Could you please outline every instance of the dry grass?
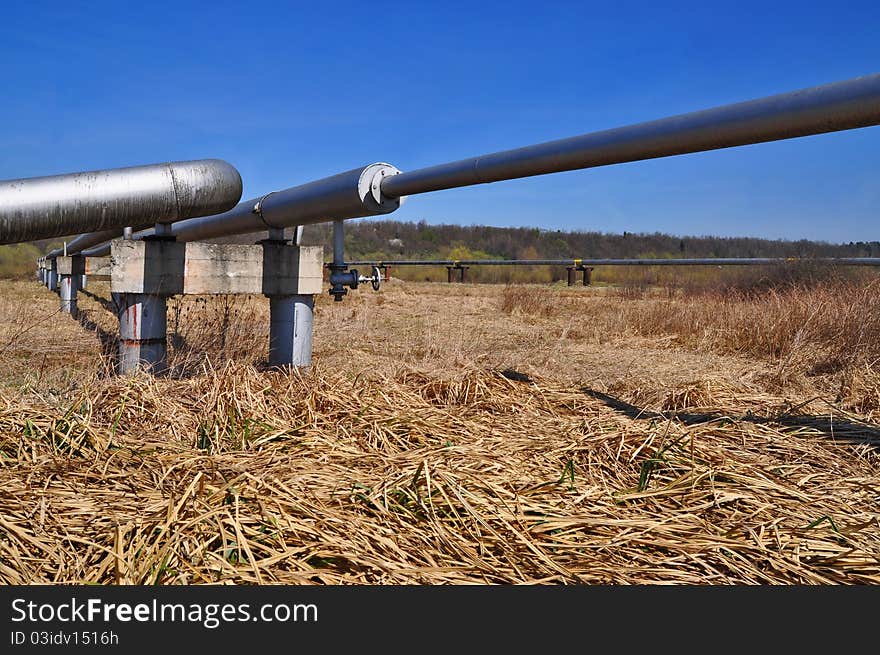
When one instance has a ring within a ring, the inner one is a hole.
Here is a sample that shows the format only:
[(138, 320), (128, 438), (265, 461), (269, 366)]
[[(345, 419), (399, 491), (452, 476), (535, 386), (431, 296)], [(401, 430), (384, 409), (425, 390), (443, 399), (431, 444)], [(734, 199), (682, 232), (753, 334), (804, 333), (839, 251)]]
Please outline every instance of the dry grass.
[[(260, 299), (181, 301), (177, 316), (176, 375), (157, 379), (104, 377), (95, 334), (64, 316), (36, 338), (24, 318), (6, 321), (15, 306), (49, 314), (57, 301), (18, 282), (0, 294), (0, 368), (0, 581), (10, 583), (64, 582), (131, 583), (758, 583), (880, 583), (880, 428), (871, 422), (880, 400), (880, 382), (866, 354), (846, 360), (844, 369), (813, 371), (833, 338), (872, 340), (874, 329), (853, 296), (731, 298), (701, 308), (683, 299), (624, 299), (586, 290), (392, 284), (380, 294), (359, 293), (336, 305), (321, 299), (316, 314), (316, 365), (306, 374), (264, 371), (266, 307)], [(81, 304), (92, 325), (112, 329), (112, 315), (86, 297)], [(787, 358), (787, 376), (777, 375), (797, 333), (813, 355)], [(41, 349), (64, 354), (68, 358), (32, 366)], [(753, 332), (773, 334), (784, 346), (770, 351)], [(810, 321), (779, 323), (790, 312), (812, 312)]]

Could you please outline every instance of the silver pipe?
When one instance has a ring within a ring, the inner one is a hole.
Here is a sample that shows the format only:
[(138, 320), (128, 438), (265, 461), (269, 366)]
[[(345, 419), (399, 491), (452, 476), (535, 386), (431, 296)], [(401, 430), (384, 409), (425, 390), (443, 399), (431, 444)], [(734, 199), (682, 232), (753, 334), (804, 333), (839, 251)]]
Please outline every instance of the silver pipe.
[[(400, 200), (384, 198), (379, 191), (379, 182), (384, 176), (396, 174), (397, 169), (385, 163), (377, 163), (303, 185), (268, 194), (241, 203), (226, 213), (178, 222), (173, 225), (171, 233), (180, 241), (196, 241), (218, 237), (314, 223), (337, 219), (344, 219), (391, 213), (400, 206)], [(152, 234), (148, 229), (141, 237)]]
[(159, 222), (170, 222), (191, 217), (212, 214), (229, 209), (240, 199), (242, 187), (240, 174), (225, 161), (209, 159), (75, 173), (34, 178), (0, 181), (0, 244), (13, 243), (95, 231), (115, 230), (131, 224), (143, 227)]
[[(113, 229), (104, 231), (81, 234), (67, 243), (67, 249), (70, 254), (77, 254), (89, 248), (116, 238), (123, 232), (118, 229)], [(62, 253), (62, 249), (56, 249), (47, 254), (48, 257), (60, 256)]]
[[(394, 167), (385, 163), (377, 163), (299, 186), (290, 188), (239, 203), (235, 208), (222, 214), (175, 222), (171, 228), (171, 234), (179, 241), (198, 241), (220, 237), (316, 223), (320, 222), (386, 214), (395, 211), (402, 203), (402, 199), (390, 199), (381, 195), (380, 184), (385, 177), (400, 172)], [(109, 244), (105, 243), (82, 251), (85, 256), (106, 256), (109, 252)], [(155, 233), (151, 228), (133, 235), (133, 239), (142, 239)]]
[(497, 181), (717, 149), (864, 127), (880, 123), (880, 73), (853, 79), (633, 125), (470, 158), (387, 177), (381, 183), (381, 194), (392, 198)]
[(111, 249), (110, 243), (109, 241), (95, 247), (84, 250), (78, 253), (86, 257), (104, 257), (110, 255)]
[[(184, 221), (172, 227), (178, 240), (189, 241), (265, 230), (270, 227), (283, 227), (382, 214), (394, 211), (404, 196), (503, 180), (785, 139), (880, 124), (880, 73), (868, 76), (663, 119), (480, 156), (403, 173), (388, 164), (377, 164), (248, 201), (223, 214)], [(109, 246), (100, 245), (84, 254), (103, 257), (109, 250)], [(152, 234), (148, 229), (141, 237)]]
[(851, 266), (880, 266), (880, 258), (860, 257), (822, 257), (818, 258), (703, 258), (681, 259), (548, 259), (522, 260), (414, 260), (352, 261), (347, 265), (428, 266), (473, 266), (484, 265), (505, 266), (512, 265), (533, 266), (537, 265), (610, 266), (734, 266), (776, 265), (795, 263), (814, 263)]

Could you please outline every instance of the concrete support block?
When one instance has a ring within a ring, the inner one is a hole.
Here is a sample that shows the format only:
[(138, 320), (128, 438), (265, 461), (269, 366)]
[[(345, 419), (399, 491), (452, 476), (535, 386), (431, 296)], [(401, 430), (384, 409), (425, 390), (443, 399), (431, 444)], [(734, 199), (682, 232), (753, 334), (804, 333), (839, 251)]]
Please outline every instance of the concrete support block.
[(261, 294), (270, 296), (318, 294), (322, 292), (323, 260), (323, 248), (319, 246), (301, 247), (272, 242), (255, 245), (234, 245), (193, 242), (181, 243), (162, 241), (136, 241), (116, 240), (111, 243), (111, 290), (120, 293), (143, 293), (167, 296), (181, 294)]
[(85, 273), (85, 258), (78, 255), (72, 256), (60, 256), (55, 259), (55, 264), (58, 274), (63, 275), (74, 275), (78, 276)]
[(85, 275), (91, 277), (109, 278), (111, 275), (111, 258), (109, 257), (86, 257), (85, 262)]
[(119, 312), (120, 338), (118, 369), (123, 374), (144, 368), (156, 373), (167, 369), (167, 340), (166, 300), (168, 296), (183, 294), (261, 294), (270, 297), (270, 364), (274, 366), (307, 366), (311, 363), (314, 296), (323, 289), (323, 248), (294, 246), (279, 242), (267, 241), (257, 245), (234, 245), (158, 240), (120, 240), (111, 242), (111, 290)]

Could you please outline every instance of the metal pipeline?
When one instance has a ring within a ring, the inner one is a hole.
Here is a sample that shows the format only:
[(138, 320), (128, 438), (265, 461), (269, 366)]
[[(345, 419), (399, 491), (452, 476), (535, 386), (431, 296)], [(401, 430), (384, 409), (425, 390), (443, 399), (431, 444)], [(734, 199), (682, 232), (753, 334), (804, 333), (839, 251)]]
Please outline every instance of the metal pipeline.
[[(109, 241), (122, 235), (122, 229), (114, 229), (97, 232), (82, 234), (76, 237), (66, 244), (67, 252), (71, 254), (78, 254), (84, 250)], [(63, 248), (59, 248), (47, 253), (46, 257), (55, 257), (63, 254)]]
[(847, 266), (880, 266), (880, 258), (862, 257), (839, 258), (831, 257), (818, 258), (702, 258), (680, 259), (551, 259), (519, 260), (405, 260), (359, 261), (346, 262), (348, 265), (407, 266), (473, 266), (484, 265), (507, 266), (526, 266), (545, 265), (568, 266), (720, 266), (766, 266), (796, 263), (809, 263), (832, 264)]
[(880, 73), (853, 79), (662, 119), (470, 158), (404, 173), (383, 179), (381, 193), (389, 197), (399, 197), (446, 189), (552, 173), (745, 145), (869, 126), (880, 123)]
[[(386, 163), (376, 163), (302, 185), (267, 194), (261, 197), (241, 202), (231, 210), (222, 214), (180, 221), (173, 224), (169, 233), (179, 241), (187, 242), (309, 224), (332, 220), (387, 214), (396, 210), (404, 200), (397, 198), (388, 198), (382, 195), (380, 189), (381, 181), (388, 176), (399, 174), (398, 169)], [(104, 256), (109, 253), (109, 243), (81, 251), (85, 256)], [(140, 239), (154, 234), (154, 230), (148, 229), (135, 234), (133, 238)]]
[[(653, 121), (480, 156), (403, 173), (388, 164), (376, 164), (248, 201), (223, 214), (174, 223), (171, 233), (183, 242), (260, 231), (273, 228), (384, 214), (395, 210), (405, 196), (483, 183), (738, 146), (869, 126), (880, 123), (880, 73), (872, 75)], [(92, 257), (109, 253), (109, 246), (99, 246), (82, 252)], [(153, 234), (147, 230), (134, 238)]]
[(121, 230), (126, 225), (144, 226), (226, 211), (240, 200), (242, 188), (241, 177), (235, 168), (221, 160), (208, 159), (93, 171), (52, 176), (0, 181), (0, 244), (50, 238), (93, 231)]

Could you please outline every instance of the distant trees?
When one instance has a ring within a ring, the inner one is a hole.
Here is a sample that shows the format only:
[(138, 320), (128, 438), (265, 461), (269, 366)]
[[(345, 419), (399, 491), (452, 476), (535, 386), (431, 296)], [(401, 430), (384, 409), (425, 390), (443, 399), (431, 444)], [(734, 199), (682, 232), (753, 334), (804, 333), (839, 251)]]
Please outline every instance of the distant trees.
[[(632, 233), (570, 232), (522, 227), (508, 228), (444, 224), (430, 225), (426, 222), (400, 222), (388, 220), (347, 221), (346, 256), (351, 259), (376, 257), (386, 259), (398, 257), (410, 259), (450, 258), (455, 259), (480, 258), (527, 259), (670, 257), (747, 257), (880, 256), (880, 241), (834, 244), (805, 240), (791, 241), (762, 239), (746, 237), (678, 236), (659, 233)], [(306, 227), (306, 243), (329, 245), (332, 230), (327, 223)], [(452, 256), (452, 252), (463, 252), (462, 247), (472, 254), (467, 257)]]

